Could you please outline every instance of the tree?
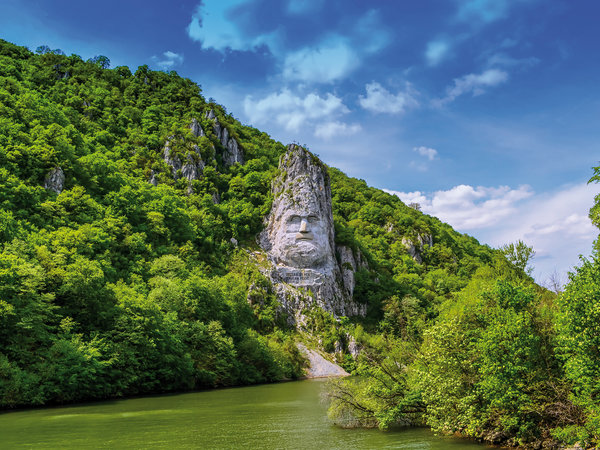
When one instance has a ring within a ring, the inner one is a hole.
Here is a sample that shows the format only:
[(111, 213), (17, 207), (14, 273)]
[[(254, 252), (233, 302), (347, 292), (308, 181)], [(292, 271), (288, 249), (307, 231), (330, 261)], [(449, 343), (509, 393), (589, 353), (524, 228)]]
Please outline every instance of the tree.
[(108, 69), (110, 66), (110, 59), (107, 57), (103, 55), (97, 55), (92, 58), (88, 59), (88, 62), (92, 63), (98, 66), (103, 69)]
[(500, 249), (508, 261), (518, 268), (530, 276), (534, 268), (528, 266), (529, 262), (535, 255), (534, 247), (527, 246), (523, 241), (519, 240), (517, 242), (504, 245)]

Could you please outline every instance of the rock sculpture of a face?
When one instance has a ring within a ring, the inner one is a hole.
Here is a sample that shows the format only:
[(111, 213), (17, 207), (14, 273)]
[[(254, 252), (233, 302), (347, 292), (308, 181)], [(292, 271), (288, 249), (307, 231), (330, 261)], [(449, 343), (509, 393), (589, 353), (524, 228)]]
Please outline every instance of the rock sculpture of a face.
[(280, 162), (280, 176), (274, 181), (273, 188), (274, 201), (267, 228), (263, 234), (261, 242), (273, 261), (277, 264), (300, 269), (321, 269), (334, 264), (334, 237), (330, 190), (327, 175), (321, 162), (301, 147), (291, 144)]
[(280, 261), (289, 266), (301, 268), (315, 267), (321, 265), (327, 256), (328, 238), (324, 222), (321, 217), (319, 209), (313, 208), (304, 210), (292, 207), (285, 210), (280, 220), (282, 227), (276, 232), (274, 241), (275, 245), (272, 250), (280, 255)]
[(314, 307), (320, 307), (337, 317), (362, 315), (366, 314), (366, 305), (359, 305), (352, 300), (352, 288), (346, 288), (340, 267), (336, 259), (331, 194), (328, 174), (320, 160), (306, 150), (296, 145), (290, 145), (280, 160), (279, 175), (272, 183), (273, 204), (266, 228), (259, 236), (259, 243), (266, 252), (271, 263), (266, 271), (280, 303), (280, 309), (286, 313), (290, 324), (302, 324), (306, 320), (304, 313)]

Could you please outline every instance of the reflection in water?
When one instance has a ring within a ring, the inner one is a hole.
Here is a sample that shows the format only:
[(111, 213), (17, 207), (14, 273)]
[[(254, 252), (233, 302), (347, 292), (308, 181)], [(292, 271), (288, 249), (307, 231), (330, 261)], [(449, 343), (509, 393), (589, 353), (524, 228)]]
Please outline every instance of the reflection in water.
[(362, 449), (385, 448), (424, 449), (452, 449), (484, 447), (467, 441), (435, 436), (425, 429), (408, 429), (390, 432), (381, 432), (377, 430), (342, 430), (327, 422), (325, 407), (320, 401), (320, 393), (324, 385), (322, 379), (295, 382), (115, 401), (65, 407), (13, 412), (0, 415), (0, 447), (9, 448), (30, 446), (37, 448), (178, 448), (311, 449)]

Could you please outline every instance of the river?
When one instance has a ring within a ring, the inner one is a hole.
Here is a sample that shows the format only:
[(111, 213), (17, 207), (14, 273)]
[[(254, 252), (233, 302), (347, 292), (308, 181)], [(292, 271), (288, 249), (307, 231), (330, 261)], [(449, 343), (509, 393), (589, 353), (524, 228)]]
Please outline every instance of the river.
[(405, 429), (388, 432), (361, 429), (345, 430), (331, 425), (326, 418), (326, 408), (319, 399), (324, 385), (322, 380), (302, 381), (188, 393), (108, 401), (77, 405), (0, 413), (0, 449), (31, 447), (36, 448), (138, 448), (197, 448), (208, 449), (219, 448), (253, 450), (258, 449), (365, 449), (391, 448), (416, 449), (455, 449), (485, 447), (465, 440), (437, 436), (425, 429)]

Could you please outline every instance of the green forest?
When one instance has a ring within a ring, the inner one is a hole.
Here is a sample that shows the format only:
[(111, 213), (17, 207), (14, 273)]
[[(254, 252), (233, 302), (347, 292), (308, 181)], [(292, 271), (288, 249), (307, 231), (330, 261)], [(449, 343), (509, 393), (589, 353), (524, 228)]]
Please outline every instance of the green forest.
[[(600, 439), (600, 246), (573, 271), (563, 293), (539, 287), (530, 276), (531, 248), (519, 241), (495, 250), (388, 194), (329, 166), (337, 244), (359, 251), (369, 263), (356, 273), (355, 300), (368, 305), (367, 317), (336, 318), (316, 308), (302, 329), (288, 327), (266, 277), (251, 263), (249, 252), (258, 248), (256, 238), (271, 207), (271, 183), (286, 147), (255, 128), (240, 123), (226, 108), (203, 96), (200, 86), (174, 72), (154, 71), (143, 65), (133, 72), (126, 66), (111, 68), (109, 59), (102, 55), (88, 60), (45, 47), (32, 51), (0, 40), (0, 408), (6, 409), (148, 394), (270, 382), (302, 378), (306, 362), (296, 344), (306, 341), (329, 353), (354, 376), (330, 382), (329, 417), (337, 425), (387, 428), (403, 425), (425, 425), (437, 432), (455, 433), (496, 443), (531, 446), (547, 443), (596, 445)], [(222, 142), (214, 132), (209, 111), (240, 145), (245, 163), (226, 164)], [(202, 176), (190, 180), (166, 163), (163, 151), (168, 144), (171, 156), (187, 162), (202, 157)], [(47, 184), (57, 170), (64, 174), (64, 186), (57, 190)], [(589, 212), (594, 225), (600, 226), (600, 195)], [(250, 286), (262, 295), (261, 302), (248, 302)], [(347, 348), (350, 338), (361, 348), (355, 358)], [(421, 249), (417, 258), (407, 250), (406, 239)], [(600, 167), (594, 167), (589, 182), (600, 182)], [(202, 126), (204, 137), (191, 131), (193, 120)]]

